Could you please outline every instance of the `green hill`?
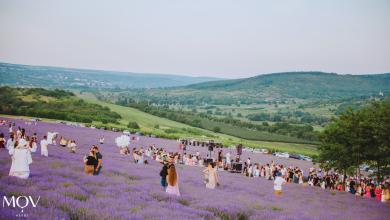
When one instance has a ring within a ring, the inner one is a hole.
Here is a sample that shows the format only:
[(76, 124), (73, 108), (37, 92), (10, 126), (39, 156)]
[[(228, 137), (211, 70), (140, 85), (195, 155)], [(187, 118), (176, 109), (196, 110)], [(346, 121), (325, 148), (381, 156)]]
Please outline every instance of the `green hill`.
[(339, 75), (335, 73), (313, 72), (285, 72), (283, 73), (277, 73), (261, 75), (249, 78), (241, 79), (206, 82), (186, 86), (185, 88), (189, 89), (215, 91), (223, 91), (230, 92), (241, 91), (257, 93), (260, 92), (273, 92), (285, 97), (293, 97), (305, 99), (310, 98), (326, 98), (324, 99), (343, 97), (347, 97), (359, 95), (365, 95), (378, 94), (380, 91), (386, 94), (390, 92), (390, 73), (371, 75)]

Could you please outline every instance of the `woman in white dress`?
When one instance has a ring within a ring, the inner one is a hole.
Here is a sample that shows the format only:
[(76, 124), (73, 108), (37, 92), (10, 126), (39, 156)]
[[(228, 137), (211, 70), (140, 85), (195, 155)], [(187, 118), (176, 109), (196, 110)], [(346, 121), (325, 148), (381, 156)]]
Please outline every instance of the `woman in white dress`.
[(178, 155), (175, 155), (174, 159), (174, 163), (177, 164), (178, 162)]
[(248, 174), (248, 177), (253, 177), (253, 169), (252, 164), (249, 164), (248, 171), (247, 170)]
[(303, 185), (303, 176), (301, 172), (299, 172), (298, 177), (298, 181), (299, 179), (298, 183), (299, 185)]
[(30, 173), (29, 166), (32, 162), (31, 154), (28, 148), (27, 147), (28, 143), (26, 140), (22, 139), (18, 142), (18, 146), (16, 148), (12, 149), (12, 158), (13, 161), (11, 167), (9, 175), (14, 176), (20, 178), (28, 178)]
[(215, 168), (214, 163), (210, 162), (207, 169), (203, 170), (203, 172), (205, 175), (206, 183), (206, 187), (212, 189), (214, 189), (216, 184), (219, 186), (218, 178), (217, 176), (217, 172)]
[(254, 177), (259, 177), (260, 176), (260, 172), (259, 165), (257, 164), (254, 170)]
[(6, 148), (9, 150), (12, 148), (14, 148), (14, 144), (15, 142), (13, 133), (12, 135), (11, 133), (10, 137), (7, 142)]

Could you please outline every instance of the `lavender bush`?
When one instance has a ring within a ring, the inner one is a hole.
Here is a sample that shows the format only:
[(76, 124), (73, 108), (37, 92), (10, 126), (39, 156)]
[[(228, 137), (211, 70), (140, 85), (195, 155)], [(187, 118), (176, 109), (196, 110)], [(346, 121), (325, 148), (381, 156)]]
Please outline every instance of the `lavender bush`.
[[(202, 168), (177, 165), (181, 197), (167, 195), (160, 185), (160, 172), (162, 165), (145, 157), (150, 165), (134, 164), (132, 156), (120, 155), (114, 140), (120, 133), (42, 122), (37, 125), (26, 125), (23, 121), (11, 119), (19, 126), (25, 128), (27, 135), (38, 134), (39, 142), (48, 130), (59, 132), (59, 136), (76, 140), (78, 148), (76, 153), (72, 154), (68, 148), (63, 148), (57, 142), (57, 146), (49, 145), (49, 157), (40, 156), (40, 148), (33, 156), (33, 162), (30, 166), (30, 177), (26, 180), (8, 176), (11, 160), (7, 150), (0, 149), (0, 196), (31, 196), (40, 199), (37, 207), (28, 206), (23, 210), (29, 219), (387, 219), (390, 212), (390, 206), (373, 199), (359, 197), (343, 192), (324, 190), (318, 187), (301, 186), (296, 184), (288, 184), (284, 186), (282, 196), (277, 198), (274, 194), (273, 182), (260, 178), (249, 178), (242, 175), (223, 172), (217, 172), (221, 186), (213, 190), (206, 189)], [(102, 168), (99, 176), (89, 176), (84, 174), (84, 164), (82, 160), (94, 143), (103, 155)], [(273, 160), (278, 164), (293, 165), (303, 168), (306, 176), (311, 163), (303, 161), (273, 157), (268, 155), (257, 155), (244, 152), (241, 158), (246, 160), (249, 156), (252, 161), (262, 164), (269, 163)], [(178, 151), (177, 141), (152, 138), (142, 136), (139, 141), (131, 141), (130, 147), (145, 148), (154, 144), (159, 148), (163, 147), (169, 151)], [(22, 210), (18, 207), (14, 208), (1, 206), (0, 219), (17, 219)], [(187, 146), (187, 153), (199, 151), (203, 157), (208, 153), (207, 148), (199, 146)], [(0, 125), (0, 132), (8, 135), (8, 127)], [(99, 144), (99, 139), (104, 134), (105, 140), (103, 145)], [(223, 149), (225, 155), (230, 149)], [(236, 152), (232, 151), (234, 157)]]

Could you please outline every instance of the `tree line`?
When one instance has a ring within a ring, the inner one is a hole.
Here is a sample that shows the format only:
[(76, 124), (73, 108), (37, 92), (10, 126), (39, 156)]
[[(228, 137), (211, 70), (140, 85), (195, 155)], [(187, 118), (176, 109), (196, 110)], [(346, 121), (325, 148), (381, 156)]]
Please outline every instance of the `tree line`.
[(346, 109), (345, 112), (341, 112), (338, 118), (332, 117), (331, 119), (332, 123), (317, 136), (322, 145), (318, 146), (320, 153), (317, 160), (321, 167), (327, 170), (333, 169), (342, 173), (352, 175), (360, 174), (359, 166), (363, 164), (376, 168), (376, 172), (369, 176), (375, 176), (378, 181), (382, 181), (384, 176), (390, 175), (390, 109), (390, 102), (381, 101), (371, 102), (371, 106), (364, 107), (355, 111), (352, 107)]

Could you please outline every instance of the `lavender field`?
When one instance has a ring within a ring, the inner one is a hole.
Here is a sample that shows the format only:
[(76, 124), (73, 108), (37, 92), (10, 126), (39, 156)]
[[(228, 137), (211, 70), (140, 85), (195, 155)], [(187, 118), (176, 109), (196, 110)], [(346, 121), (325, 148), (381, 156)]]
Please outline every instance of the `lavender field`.
[[(49, 145), (49, 157), (40, 156), (40, 148), (33, 156), (33, 162), (30, 166), (30, 177), (26, 180), (8, 176), (11, 160), (7, 150), (0, 149), (0, 196), (31, 196), (40, 199), (37, 208), (30, 206), (24, 209), (24, 213), (28, 215), (28, 219), (389, 219), (390, 205), (368, 198), (355, 196), (347, 193), (291, 184), (284, 185), (282, 196), (277, 198), (274, 194), (273, 182), (260, 178), (249, 178), (239, 174), (233, 174), (221, 171), (218, 175), (221, 186), (213, 190), (206, 189), (202, 168), (177, 165), (181, 197), (167, 195), (160, 185), (160, 172), (162, 165), (145, 157), (149, 161), (149, 165), (134, 164), (132, 156), (120, 155), (114, 140), (120, 133), (50, 123), (40, 122), (36, 125), (26, 125), (24, 121), (16, 120), (16, 126), (25, 127), (28, 137), (37, 132), (39, 142), (47, 131), (57, 132), (66, 139), (75, 139), (79, 150), (73, 155), (68, 148)], [(103, 156), (101, 173), (97, 176), (85, 176), (83, 158), (94, 143)], [(278, 164), (292, 165), (302, 167), (306, 176), (312, 163), (263, 155), (257, 155), (244, 152), (243, 159), (250, 157), (252, 161), (262, 164), (271, 163), (272, 159)], [(159, 148), (163, 147), (169, 151), (178, 151), (177, 141), (152, 138), (142, 136), (139, 141), (132, 141), (129, 148), (149, 147), (155, 144)], [(1, 206), (0, 219), (20, 219), (16, 216), (21, 213), (21, 209)], [(187, 153), (201, 152), (203, 157), (208, 153), (206, 148), (192, 146), (188, 146)], [(8, 134), (8, 127), (0, 126), (0, 133)], [(99, 144), (99, 139), (102, 135), (106, 136), (104, 145)], [(237, 153), (232, 151), (234, 158)], [(228, 149), (223, 149), (225, 154)]]

